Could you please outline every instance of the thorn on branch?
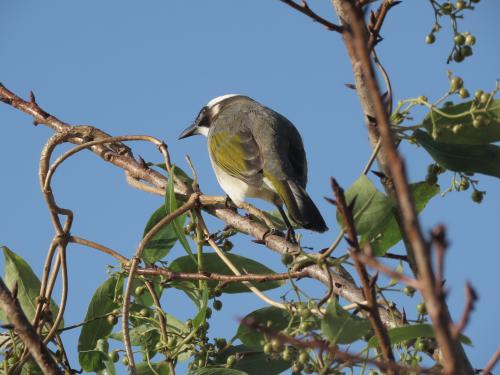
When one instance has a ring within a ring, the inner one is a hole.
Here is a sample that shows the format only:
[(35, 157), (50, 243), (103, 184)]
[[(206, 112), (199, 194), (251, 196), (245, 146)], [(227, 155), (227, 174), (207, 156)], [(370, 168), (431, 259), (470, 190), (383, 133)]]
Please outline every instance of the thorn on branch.
[(353, 84), (348, 83), (344, 84), (348, 89), (356, 90), (356, 86)]
[(30, 91), (29, 95), (30, 99), (30, 102), (35, 105), (37, 104), (36, 101), (36, 99), (33, 91)]
[(343, 27), (335, 24), (329, 21), (318, 15), (318, 14), (311, 10), (309, 6), (305, 0), (301, 0), (301, 3), (299, 4), (292, 0), (279, 0), (284, 3), (314, 20), (314, 21), (319, 23), (324, 26), (327, 30), (334, 31), (341, 33), (343, 32)]

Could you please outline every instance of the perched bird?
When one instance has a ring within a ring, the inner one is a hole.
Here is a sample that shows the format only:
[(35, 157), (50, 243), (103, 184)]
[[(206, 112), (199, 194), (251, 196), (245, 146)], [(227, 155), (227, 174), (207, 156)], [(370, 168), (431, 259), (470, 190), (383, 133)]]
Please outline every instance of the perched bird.
[(290, 231), (291, 226), (281, 205), (286, 206), (289, 215), (294, 222), (304, 228), (323, 233), (328, 229), (318, 209), (305, 190), (307, 179), (307, 161), (301, 137), (294, 125), (283, 116), (246, 96), (231, 94), (213, 98), (201, 109), (194, 123), (180, 134), (179, 140), (200, 133), (208, 138), (208, 148), (210, 157), (218, 182), (229, 197), (238, 206), (247, 197), (260, 198), (276, 205)]

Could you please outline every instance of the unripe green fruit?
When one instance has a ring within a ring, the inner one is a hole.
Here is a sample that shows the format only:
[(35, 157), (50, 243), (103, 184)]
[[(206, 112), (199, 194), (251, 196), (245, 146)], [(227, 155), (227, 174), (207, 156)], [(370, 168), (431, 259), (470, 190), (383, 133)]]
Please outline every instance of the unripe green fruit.
[(432, 44), (434, 43), (436, 39), (434, 34), (428, 34), (425, 39), (425, 42), (428, 44)]
[(300, 314), (302, 318), (306, 319), (310, 317), (312, 313), (311, 312), (308, 307), (303, 307), (299, 309), (299, 314)]
[(450, 92), (454, 92), (460, 90), (463, 86), (463, 82), (462, 78), (458, 77), (453, 77), (450, 81)]
[(464, 88), (461, 88), (459, 91), (459, 96), (462, 98), (466, 98), (470, 96), (468, 95), (470, 95), (468, 90)]
[(436, 174), (440, 173), (440, 167), (436, 164), (429, 164), (427, 168), (427, 172), (431, 174)]
[(415, 288), (408, 286), (407, 286), (403, 289), (403, 293), (408, 296), (411, 297), (413, 296), (415, 292)]
[(206, 318), (209, 319), (211, 318), (212, 314), (213, 313), (211, 308), (207, 307), (206, 310)]
[(216, 347), (220, 350), (226, 347), (227, 343), (226, 339), (222, 338), (219, 338), (215, 340)]
[(188, 319), (185, 324), (187, 325), (185, 326), (189, 329), (192, 329), (193, 327), (193, 323), (192, 319)]
[(229, 355), (231, 356), (227, 357), (226, 363), (228, 367), (232, 367), (236, 362), (236, 357), (233, 355)]
[(282, 359), (286, 361), (290, 361), (291, 359), (291, 353), (288, 347), (286, 347), (281, 354)]
[(140, 296), (144, 293), (145, 289), (145, 286), (138, 286), (137, 288), (136, 286), (134, 293), (135, 291), (135, 295)]
[(263, 348), (263, 352), (268, 355), (272, 353), (272, 347), (271, 343), (266, 343)]
[(462, 0), (457, 0), (454, 6), (455, 6), (455, 9), (460, 10), (464, 9), (466, 5), (464, 1)]
[(141, 315), (143, 317), (149, 317), (150, 313), (149, 309), (145, 308), (144, 308), (140, 310), (139, 315)]
[(467, 57), (471, 56), (473, 53), (472, 48), (470, 46), (466, 45), (461, 47), (460, 48), (460, 53), (464, 58)]
[(461, 132), (464, 126), (460, 124), (458, 125), (454, 125), (452, 128), (452, 132), (455, 134), (457, 134)]
[(115, 315), (108, 315), (106, 319), (107, 319), (108, 324), (112, 325), (116, 325), (118, 321), (118, 317)]
[(176, 340), (175, 337), (171, 336), (169, 338), (168, 336), (167, 343), (167, 347), (170, 348), (174, 348), (176, 344)]
[(289, 254), (290, 253), (286, 253), (282, 255), (281, 258), (282, 263), (287, 266), (291, 264), (293, 261), (293, 255)]
[(450, 14), (453, 8), (451, 3), (447, 2), (449, 3), (444, 3), (441, 8), (442, 13), (445, 14)]
[(464, 44), (466, 39), (464, 35), (460, 34), (458, 34), (454, 36), (454, 41), (456, 45), (460, 45), (460, 46)]
[(300, 353), (298, 358), (298, 362), (302, 364), (306, 364), (309, 360), (309, 356), (308, 353), (303, 351), (303, 352)]
[(122, 360), (122, 363), (126, 366), (130, 365), (129, 364), (129, 361), (127, 356), (125, 355)]
[(281, 351), (282, 347), (282, 343), (277, 339), (272, 339), (271, 342), (272, 349), (274, 352), (278, 352)]
[(457, 50), (453, 55), (453, 60), (458, 63), (462, 62), (464, 60), (464, 56), (461, 54), (459, 50)]
[(467, 190), (470, 186), (470, 184), (468, 180), (466, 179), (462, 179), (460, 183), (460, 190), (464, 190), (463, 191)]
[(108, 354), (109, 359), (114, 363), (116, 363), (119, 359), (119, 355), (118, 350), (114, 350)]
[(486, 104), (489, 100), (491, 98), (491, 94), (487, 93), (482, 93), (481, 98), (480, 96), (480, 100), (481, 104)]
[(477, 90), (474, 95), (475, 99), (480, 100), (481, 96), (484, 92), (483, 90)]
[(422, 339), (418, 339), (415, 345), (415, 347), (416, 349), (421, 352), (427, 351), (428, 348), (427, 341)]
[(232, 250), (234, 246), (232, 242), (228, 240), (225, 240), (222, 246), (222, 250), (226, 252), (228, 252)]
[(480, 115), (482, 114), (478, 115), (474, 118), (473, 123), (472, 123), (475, 128), (479, 128), (487, 124), (487, 122), (486, 118), (482, 115)]
[(480, 203), (481, 203), (484, 197), (484, 193), (480, 191), (476, 190), (475, 189), (472, 193), (471, 197), (473, 201), (474, 202), (479, 204)]
[(377, 371), (373, 370), (372, 369), (369, 373), (369, 375), (379, 375), (379, 373)]
[(476, 37), (470, 34), (466, 36), (465, 44), (471, 46), (475, 44), (476, 42)]
[(218, 311), (222, 309), (223, 305), (222, 301), (218, 300), (214, 300), (213, 304), (213, 308)]
[(425, 305), (426, 304), (422, 302), (417, 305), (417, 312), (422, 315), (426, 315), (427, 314), (427, 310)]
[(423, 96), (419, 96), (418, 99), (419, 101), (423, 102), (427, 102), (428, 100), (428, 98), (427, 97), (422, 95)]

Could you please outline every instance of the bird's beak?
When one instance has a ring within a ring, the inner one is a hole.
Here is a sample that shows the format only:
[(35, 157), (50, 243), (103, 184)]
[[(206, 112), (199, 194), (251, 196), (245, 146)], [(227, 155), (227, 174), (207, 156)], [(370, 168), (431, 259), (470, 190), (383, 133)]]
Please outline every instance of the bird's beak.
[(197, 134), (197, 127), (196, 123), (194, 123), (187, 128), (180, 134), (178, 140), (183, 139), (191, 136)]

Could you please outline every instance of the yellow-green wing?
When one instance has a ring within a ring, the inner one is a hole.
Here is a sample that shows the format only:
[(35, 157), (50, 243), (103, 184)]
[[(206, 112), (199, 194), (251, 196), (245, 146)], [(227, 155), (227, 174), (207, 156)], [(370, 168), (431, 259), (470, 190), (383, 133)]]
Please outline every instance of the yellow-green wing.
[(259, 148), (252, 135), (248, 130), (238, 132), (222, 131), (218, 131), (211, 134), (208, 140), (211, 157), (214, 163), (230, 175), (243, 181), (252, 186), (260, 187), (262, 183), (263, 173), (261, 158)]

